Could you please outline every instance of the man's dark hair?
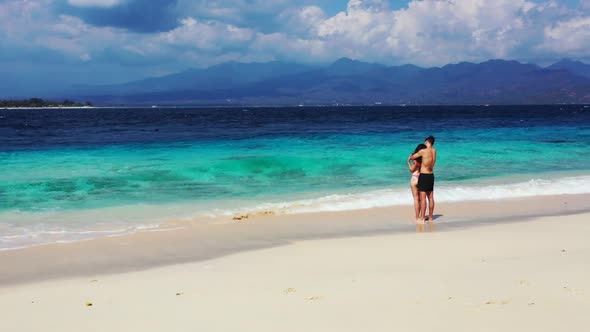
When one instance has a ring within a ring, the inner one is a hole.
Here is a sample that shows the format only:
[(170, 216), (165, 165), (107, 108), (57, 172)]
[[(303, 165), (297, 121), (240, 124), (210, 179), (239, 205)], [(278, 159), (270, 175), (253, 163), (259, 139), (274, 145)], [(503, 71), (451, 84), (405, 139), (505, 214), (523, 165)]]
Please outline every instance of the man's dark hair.
[(435, 137), (433, 136), (429, 136), (424, 140), (430, 142), (431, 145), (434, 145), (435, 141)]

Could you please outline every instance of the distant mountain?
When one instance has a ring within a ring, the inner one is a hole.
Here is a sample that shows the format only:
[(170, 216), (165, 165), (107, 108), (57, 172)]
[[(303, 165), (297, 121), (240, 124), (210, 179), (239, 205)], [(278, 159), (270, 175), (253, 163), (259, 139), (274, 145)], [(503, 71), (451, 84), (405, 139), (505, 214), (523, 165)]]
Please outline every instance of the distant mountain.
[(179, 90), (207, 90), (229, 88), (277, 77), (290, 75), (314, 69), (314, 67), (299, 64), (274, 61), (266, 63), (246, 63), (230, 62), (217, 65), (204, 69), (191, 69), (181, 72), (160, 77), (154, 77), (122, 84), (99, 86), (89, 86), (77, 87), (75, 91), (78, 94), (106, 94), (121, 95)]
[(557, 70), (566, 70), (572, 73), (590, 78), (590, 65), (579, 61), (575, 61), (570, 59), (563, 59), (558, 62), (546, 68), (548, 69)]
[(350, 59), (348, 58), (341, 58), (326, 68), (325, 70), (328, 74), (336, 76), (345, 76), (352, 75), (361, 74), (386, 68), (386, 66), (379, 64), (368, 63)]
[(503, 60), (491, 60), (477, 64), (466, 62), (431, 68), (423, 68), (411, 65), (389, 67), (343, 58), (325, 67), (319, 68), (275, 62), (263, 64), (245, 64), (233, 63), (216, 66), (204, 70), (192, 71), (130, 83), (112, 87), (120, 93), (101, 93), (97, 91), (92, 95), (85, 95), (82, 99), (101, 104), (204, 104), (227, 105), (252, 104), (265, 105), (330, 104), (521, 104), (570, 103), (590, 103), (590, 79), (572, 71), (559, 68), (542, 68), (536, 65)]

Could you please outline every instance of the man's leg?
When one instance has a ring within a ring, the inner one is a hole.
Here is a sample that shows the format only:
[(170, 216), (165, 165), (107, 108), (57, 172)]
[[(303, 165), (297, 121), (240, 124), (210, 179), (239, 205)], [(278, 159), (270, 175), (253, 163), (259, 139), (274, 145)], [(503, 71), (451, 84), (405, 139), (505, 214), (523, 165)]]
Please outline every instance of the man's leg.
[(434, 212), (435, 204), (434, 195), (434, 191), (426, 193), (428, 194), (429, 218), (429, 223), (432, 223), (433, 221)]
[(425, 222), (426, 208), (426, 201), (427, 193), (422, 191), (419, 192), (420, 196), (420, 216), (419, 216), (423, 224), (424, 220)]

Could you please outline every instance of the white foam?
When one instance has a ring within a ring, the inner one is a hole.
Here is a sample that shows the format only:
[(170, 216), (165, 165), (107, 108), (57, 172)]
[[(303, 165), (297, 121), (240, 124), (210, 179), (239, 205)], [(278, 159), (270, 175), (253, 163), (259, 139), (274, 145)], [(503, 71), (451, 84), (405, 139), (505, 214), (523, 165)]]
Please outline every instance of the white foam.
[[(437, 202), (448, 202), (507, 199), (569, 194), (583, 194), (590, 193), (590, 176), (576, 176), (553, 179), (545, 179), (539, 178), (516, 183), (491, 185), (478, 184), (466, 185), (448, 184), (438, 185), (435, 190)], [(260, 204), (254, 207), (234, 210), (216, 211), (212, 215), (229, 215), (260, 212), (265, 211), (272, 211), (278, 214), (291, 214), (315, 212), (343, 211), (402, 205), (413, 205), (412, 197), (409, 188), (384, 189), (361, 193), (330, 195), (314, 199), (300, 200), (288, 202)]]
[[(3, 221), (0, 225), (0, 251), (23, 248), (42, 244), (75, 242), (104, 237), (122, 236), (138, 232), (166, 231), (171, 229), (160, 226), (172, 220), (177, 222), (188, 221), (201, 217), (235, 216), (235, 215), (270, 211), (276, 214), (293, 214), (315, 212), (346, 211), (400, 205), (413, 205), (409, 185), (407, 187), (376, 190), (359, 193), (325, 195), (317, 198), (258, 204), (245, 202), (222, 202), (212, 203), (216, 209), (201, 202), (190, 202), (162, 205), (137, 205), (90, 210), (72, 211), (47, 211), (42, 213), (16, 212), (5, 213), (0, 216)], [(439, 203), (465, 201), (522, 198), (537, 196), (590, 193), (590, 175), (560, 176), (546, 174), (542, 177), (526, 180), (511, 178), (495, 179), (496, 183), (438, 183), (434, 192)], [(498, 185), (498, 181), (509, 182)]]
[(156, 225), (142, 225), (138, 226), (132, 226), (121, 228), (116, 228), (109, 230), (90, 230), (59, 228), (46, 229), (42, 226), (32, 227), (34, 228), (10, 227), (10, 233), (0, 236), (0, 251), (20, 249), (38, 245), (57, 243), (69, 243), (90, 240), (98, 238), (122, 236), (132, 234), (137, 232), (166, 230), (168, 229), (161, 229)]

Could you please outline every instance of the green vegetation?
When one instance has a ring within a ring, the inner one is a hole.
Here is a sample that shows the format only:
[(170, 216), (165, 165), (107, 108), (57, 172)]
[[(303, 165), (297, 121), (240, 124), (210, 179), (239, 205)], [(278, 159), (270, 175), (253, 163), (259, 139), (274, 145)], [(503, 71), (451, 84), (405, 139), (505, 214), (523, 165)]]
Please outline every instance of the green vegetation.
[(32, 98), (27, 100), (0, 100), (0, 108), (12, 108), (17, 107), (28, 108), (51, 107), (75, 107), (92, 106), (92, 102), (80, 103), (65, 99), (63, 102), (49, 101), (51, 100), (44, 100), (40, 98)]

